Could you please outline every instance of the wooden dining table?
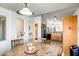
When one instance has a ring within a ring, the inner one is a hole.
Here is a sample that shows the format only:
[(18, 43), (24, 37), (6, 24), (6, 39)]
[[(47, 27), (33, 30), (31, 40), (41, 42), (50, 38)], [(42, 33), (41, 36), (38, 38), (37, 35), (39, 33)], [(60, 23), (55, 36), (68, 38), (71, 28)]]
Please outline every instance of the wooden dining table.
[[(60, 51), (61, 47), (61, 46), (62, 45), (57, 42), (52, 41), (49, 45), (49, 43), (43, 43), (33, 42), (33, 44), (37, 49), (36, 50), (28, 51), (26, 49), (27, 45), (26, 47), (26, 43), (25, 43), (22, 45), (18, 45), (18, 46), (13, 48), (13, 49), (10, 50), (5, 53), (4, 52), (4, 56), (57, 56)], [(28, 54), (30, 53), (37, 53), (35, 54)]]

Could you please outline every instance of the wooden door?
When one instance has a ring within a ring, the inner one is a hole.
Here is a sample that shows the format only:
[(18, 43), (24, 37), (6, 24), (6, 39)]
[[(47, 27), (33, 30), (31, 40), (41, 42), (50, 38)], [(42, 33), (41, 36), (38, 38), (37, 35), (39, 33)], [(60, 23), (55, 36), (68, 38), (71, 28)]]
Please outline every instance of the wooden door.
[(38, 35), (38, 24), (35, 24), (35, 38), (37, 41)]
[(65, 55), (70, 55), (70, 46), (76, 44), (77, 44), (77, 16), (64, 16), (63, 19), (63, 51)]

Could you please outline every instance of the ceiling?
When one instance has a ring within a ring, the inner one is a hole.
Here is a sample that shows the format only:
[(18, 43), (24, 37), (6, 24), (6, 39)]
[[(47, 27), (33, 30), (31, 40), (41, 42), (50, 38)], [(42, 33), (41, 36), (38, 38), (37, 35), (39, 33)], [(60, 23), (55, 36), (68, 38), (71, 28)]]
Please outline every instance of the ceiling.
[[(47, 13), (55, 12), (61, 10), (68, 9), (66, 8), (71, 8), (78, 7), (79, 5), (78, 3), (28, 3), (27, 6), (28, 4), (28, 8), (32, 9), (30, 10), (33, 11), (35, 15), (37, 15)], [(24, 6), (24, 4), (22, 3), (0, 3), (0, 7), (2, 7), (12, 10), (12, 11), (16, 11), (23, 8)], [(73, 9), (73, 11), (74, 11), (74, 10)]]

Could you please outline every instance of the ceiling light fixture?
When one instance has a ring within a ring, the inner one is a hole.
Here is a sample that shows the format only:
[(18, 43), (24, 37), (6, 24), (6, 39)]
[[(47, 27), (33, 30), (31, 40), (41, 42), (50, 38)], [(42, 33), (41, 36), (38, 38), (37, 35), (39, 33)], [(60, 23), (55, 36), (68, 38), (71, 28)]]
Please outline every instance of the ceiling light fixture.
[(54, 20), (57, 20), (57, 18), (58, 17), (54, 16)]
[(25, 4), (25, 7), (22, 9), (17, 11), (17, 13), (21, 15), (25, 15), (26, 17), (26, 15), (29, 16), (33, 15), (33, 11), (32, 13), (31, 10), (27, 7), (27, 3), (23, 3)]

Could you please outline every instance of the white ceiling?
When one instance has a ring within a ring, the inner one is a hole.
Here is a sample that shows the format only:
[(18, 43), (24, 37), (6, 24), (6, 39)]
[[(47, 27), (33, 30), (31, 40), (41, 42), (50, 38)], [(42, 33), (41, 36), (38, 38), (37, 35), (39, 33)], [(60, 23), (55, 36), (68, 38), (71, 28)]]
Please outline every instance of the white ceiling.
[[(53, 12), (66, 9), (69, 8), (71, 8), (78, 7), (79, 5), (78, 3), (28, 3), (28, 7), (32, 10), (30, 11), (33, 11), (35, 15), (43, 14), (46, 13)], [(0, 3), (0, 6), (11, 10), (14, 11), (18, 10), (23, 8), (24, 4), (22, 3)]]

